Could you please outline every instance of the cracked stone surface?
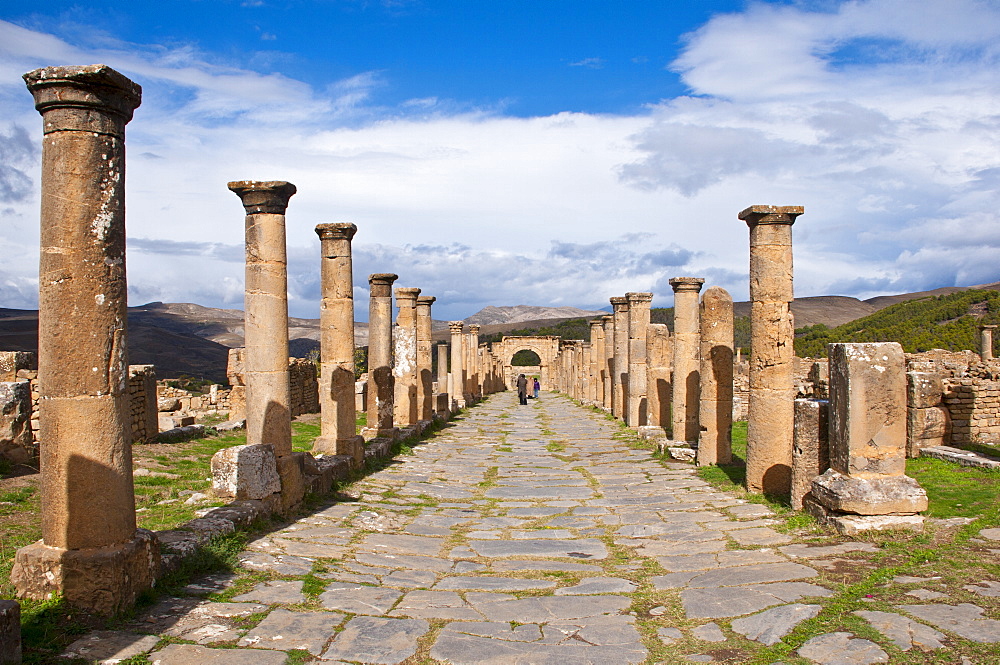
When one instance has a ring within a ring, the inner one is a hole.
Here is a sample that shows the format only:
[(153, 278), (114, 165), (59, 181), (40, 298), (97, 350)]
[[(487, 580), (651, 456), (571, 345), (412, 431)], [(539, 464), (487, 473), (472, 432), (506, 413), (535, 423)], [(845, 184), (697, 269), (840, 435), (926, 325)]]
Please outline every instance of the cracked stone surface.
[[(431, 660), (456, 663), (652, 663), (650, 648), (669, 649), (668, 662), (722, 662), (719, 653), (774, 644), (827, 601), (831, 566), (868, 557), (875, 548), (869, 543), (832, 541), (801, 544), (776, 527), (782, 522), (768, 507), (741, 501), (699, 479), (692, 464), (655, 460), (649, 451), (631, 448), (617, 423), (552, 393), (524, 407), (509, 393), (499, 393), (477, 405), (383, 469), (356, 482), (346, 490), (355, 500), (327, 504), (255, 538), (239, 557), (242, 574), (266, 572), (278, 577), (218, 598), (238, 580), (234, 575), (215, 575), (192, 581), (182, 597), (164, 597), (107, 639), (94, 632), (72, 646), (114, 650), (119, 642), (154, 663), (210, 665), (284, 663), (288, 651), (301, 648), (322, 662), (398, 663)], [(843, 633), (829, 633), (804, 643), (798, 654), (819, 663), (875, 663), (891, 644), (934, 650), (941, 631), (1000, 639), (1000, 632), (978, 607), (924, 604), (900, 606), (900, 614), (871, 612), (861, 615), (886, 638), (878, 644)], [(989, 597), (997, 584), (976, 578), (968, 591)], [(195, 644), (171, 644), (153, 652), (161, 637), (175, 637)], [(912, 586), (932, 586), (928, 578), (912, 578)]]

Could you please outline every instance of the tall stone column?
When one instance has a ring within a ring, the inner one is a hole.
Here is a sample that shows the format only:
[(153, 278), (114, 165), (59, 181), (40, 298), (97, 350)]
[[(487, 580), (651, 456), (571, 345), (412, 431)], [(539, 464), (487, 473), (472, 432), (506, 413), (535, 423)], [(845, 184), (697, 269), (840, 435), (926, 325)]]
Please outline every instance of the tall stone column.
[(597, 407), (604, 404), (604, 382), (606, 358), (604, 332), (603, 322), (599, 318), (589, 321), (592, 350), (591, 372), (592, 376), (592, 387), (590, 399)]
[(383, 437), (393, 438), (396, 434), (394, 423), (394, 378), (392, 368), (392, 286), (398, 276), (394, 274), (381, 273), (369, 275), (370, 298), (369, 303), (368, 402), (367, 426), (364, 432), (366, 438)]
[(414, 425), (419, 419), (419, 406), (417, 400), (418, 384), (417, 355), (417, 325), (416, 304), (421, 288), (395, 288), (395, 294), (398, 310), (396, 325), (393, 329), (394, 359), (393, 367), (394, 387), (394, 425), (404, 427)]
[(626, 424), (632, 427), (637, 427), (648, 424), (647, 367), (646, 347), (647, 341), (647, 331), (650, 324), (650, 310), (653, 294), (648, 292), (630, 292), (626, 294), (629, 306), (629, 359)]
[(980, 353), (981, 359), (985, 361), (993, 359), (993, 332), (997, 327), (997, 325), (979, 325), (978, 329), (980, 333)]
[(613, 386), (614, 336), (614, 318), (611, 314), (601, 317), (604, 339), (603, 380), (603, 408), (609, 412), (612, 412)]
[(322, 421), (321, 435), (314, 440), (313, 452), (350, 456), (358, 466), (364, 461), (363, 438), (356, 433), (354, 308), (352, 255), (351, 242), (358, 228), (352, 223), (317, 224), (316, 231), (321, 241), (321, 364), (319, 392)]
[(431, 311), (432, 305), (437, 299), (432, 296), (420, 296), (417, 300), (416, 312), (417, 332), (417, 399), (419, 406), (419, 419), (429, 421), (433, 418), (434, 404), (434, 398), (432, 368), (432, 316)]
[(647, 336), (647, 385), (649, 424), (666, 428), (670, 427), (672, 345), (670, 337), (669, 328), (664, 324), (649, 324)]
[(141, 99), (141, 87), (106, 65), (43, 68), (23, 75), (43, 122), (39, 295), (38, 379), (40, 389), (42, 540), (17, 551), (11, 579), (22, 598), (42, 599), (59, 593), (69, 605), (108, 616), (133, 604), (140, 593), (152, 586), (159, 569), (159, 548), (153, 533), (136, 527), (129, 420), (126, 316), (125, 221), (125, 129)]
[(469, 330), (468, 343), (469, 361), (467, 365), (467, 374), (469, 382), (470, 390), (473, 400), (477, 400), (482, 397), (481, 374), (479, 352), (479, 333), (481, 326), (477, 324), (469, 324)]
[(245, 224), (246, 263), (245, 274), (245, 364), (247, 445), (271, 444), (278, 458), (291, 454), (291, 420), (288, 357), (287, 264), (285, 238), (285, 213), (290, 197), (296, 193), (295, 185), (282, 181), (237, 181), (229, 183), (228, 188), (239, 196), (246, 211)]
[(733, 299), (727, 291), (719, 287), (711, 287), (702, 295), (701, 310), (700, 396), (699, 415), (700, 431), (697, 460), (700, 465), (731, 463), (731, 435), (733, 406), (734, 330)]
[(747, 489), (773, 494), (790, 494), (794, 429), (794, 326), (790, 305), (793, 299), (792, 225), (804, 209), (800, 206), (775, 206), (757, 205), (743, 210), (738, 216), (749, 226), (750, 246), (751, 348), (749, 374), (747, 459)]
[(617, 296), (609, 298), (613, 307), (614, 331), (613, 341), (614, 346), (612, 394), (612, 415), (617, 418), (624, 419), (627, 407), (628, 376), (629, 328), (628, 299), (624, 296)]
[(699, 396), (700, 345), (699, 294), (705, 279), (690, 277), (678, 277), (668, 280), (674, 292), (674, 338), (673, 351), (672, 414), (673, 439), (692, 443), (697, 442), (700, 428), (698, 416)]
[(436, 390), (438, 394), (442, 393), (449, 394), (448, 352), (449, 352), (448, 344), (440, 341), (437, 345), (437, 388)]
[(452, 321), (448, 323), (451, 339), (451, 371), (449, 375), (449, 397), (452, 410), (465, 407), (465, 390), (466, 384), (464, 338), (464, 321)]

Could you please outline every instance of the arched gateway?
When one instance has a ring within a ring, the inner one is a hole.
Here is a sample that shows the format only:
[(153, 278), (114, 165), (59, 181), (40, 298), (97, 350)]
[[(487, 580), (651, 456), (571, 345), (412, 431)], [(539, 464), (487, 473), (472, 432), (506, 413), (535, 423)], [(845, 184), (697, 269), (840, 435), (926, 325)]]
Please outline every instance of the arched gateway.
[(494, 356), (501, 361), (504, 381), (507, 388), (514, 388), (517, 374), (522, 372), (526, 373), (529, 368), (512, 365), (512, 360), (515, 354), (523, 350), (533, 351), (541, 359), (538, 368), (530, 368), (531, 374), (538, 374), (543, 387), (551, 387), (550, 370), (560, 350), (560, 338), (556, 336), (540, 336), (508, 337), (504, 336), (499, 342), (494, 342), (491, 349)]

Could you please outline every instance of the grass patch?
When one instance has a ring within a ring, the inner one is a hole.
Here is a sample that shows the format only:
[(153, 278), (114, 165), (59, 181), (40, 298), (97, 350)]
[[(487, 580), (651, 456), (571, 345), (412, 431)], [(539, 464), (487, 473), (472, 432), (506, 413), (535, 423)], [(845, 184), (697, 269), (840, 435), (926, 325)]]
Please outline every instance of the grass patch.
[(306, 422), (292, 421), (292, 446), (293, 450), (298, 451), (307, 452), (312, 450), (314, 440), (321, 435), (321, 424), (319, 420)]
[(906, 461), (906, 474), (917, 480), (928, 493), (929, 506), (925, 514), (930, 517), (940, 518), (961, 517), (976, 517), (981, 515), (994, 505), (1000, 492), (1000, 471), (996, 470), (960, 466), (953, 463), (931, 458), (914, 458)]
[(566, 450), (566, 446), (564, 443), (552, 441), (546, 444), (546, 449), (550, 452), (556, 453), (558, 452), (562, 452)]

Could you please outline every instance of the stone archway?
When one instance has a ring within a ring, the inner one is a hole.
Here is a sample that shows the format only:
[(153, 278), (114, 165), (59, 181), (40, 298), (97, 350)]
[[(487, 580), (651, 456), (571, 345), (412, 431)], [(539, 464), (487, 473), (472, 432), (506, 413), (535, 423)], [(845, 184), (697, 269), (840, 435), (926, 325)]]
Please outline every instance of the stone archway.
[(557, 336), (538, 336), (506, 337), (492, 344), (491, 350), (495, 357), (499, 359), (502, 365), (502, 375), (507, 389), (514, 387), (517, 374), (521, 372), (522, 368), (511, 364), (514, 355), (523, 350), (529, 350), (536, 354), (540, 360), (537, 373), (544, 389), (551, 386), (551, 376), (550, 372), (556, 357), (559, 353), (561, 339)]

